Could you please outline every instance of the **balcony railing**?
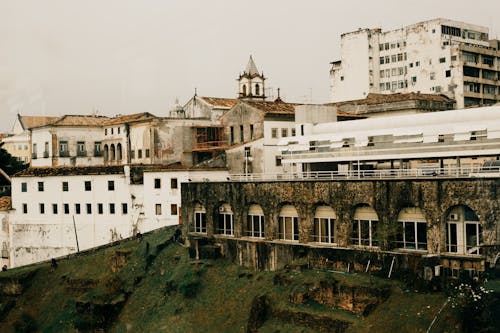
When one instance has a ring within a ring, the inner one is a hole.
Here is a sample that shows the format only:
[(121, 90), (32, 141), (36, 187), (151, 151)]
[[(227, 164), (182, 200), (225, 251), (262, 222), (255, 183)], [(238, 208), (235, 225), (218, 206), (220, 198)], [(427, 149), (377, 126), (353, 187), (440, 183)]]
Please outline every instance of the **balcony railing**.
[(59, 157), (69, 157), (70, 155), (68, 151), (63, 151), (59, 152)]
[(102, 157), (103, 155), (102, 151), (100, 151), (94, 150), (94, 157)]
[(80, 157), (85, 157), (87, 156), (87, 152), (85, 151), (77, 151), (77, 156)]
[(48, 151), (44, 151), (43, 153), (43, 157), (46, 158), (50, 157), (49, 156), (49, 152)]
[(37, 159), (37, 153), (32, 153), (31, 158), (33, 159)]
[(450, 167), (446, 168), (430, 168), (408, 169), (392, 169), (370, 170), (323, 171), (311, 172), (296, 172), (276, 174), (253, 173), (243, 174), (235, 174), (229, 175), (229, 181), (244, 182), (273, 181), (315, 181), (328, 180), (383, 179), (396, 179), (421, 178), (425, 179), (446, 178), (496, 178), (500, 177), (500, 167), (485, 168), (485, 167)]

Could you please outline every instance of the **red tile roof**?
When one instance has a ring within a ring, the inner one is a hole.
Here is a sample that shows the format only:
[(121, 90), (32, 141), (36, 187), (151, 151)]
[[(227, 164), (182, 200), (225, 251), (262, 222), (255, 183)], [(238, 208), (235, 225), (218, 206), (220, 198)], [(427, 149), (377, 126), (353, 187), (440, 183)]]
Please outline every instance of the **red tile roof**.
[(9, 196), (4, 196), (0, 197), (0, 211), (6, 211), (10, 209), (11, 209), (11, 197)]
[(156, 116), (148, 112), (142, 112), (144, 113), (140, 113), (125, 115), (115, 117), (108, 120), (104, 123), (104, 126), (114, 125), (140, 121), (154, 119), (158, 118)]
[(240, 101), (237, 99), (226, 98), (212, 97), (205, 97), (199, 96), (198, 98), (202, 99), (202, 100), (216, 108), (230, 108), (237, 104)]
[(19, 116), (21, 122), (24, 129), (29, 129), (31, 128), (44, 126), (49, 124), (55, 121), (61, 117), (51, 116)]
[(295, 106), (302, 105), (295, 103), (275, 102), (261, 101), (252, 101), (246, 100), (242, 102), (262, 111), (268, 114), (273, 114), (294, 115), (295, 113)]

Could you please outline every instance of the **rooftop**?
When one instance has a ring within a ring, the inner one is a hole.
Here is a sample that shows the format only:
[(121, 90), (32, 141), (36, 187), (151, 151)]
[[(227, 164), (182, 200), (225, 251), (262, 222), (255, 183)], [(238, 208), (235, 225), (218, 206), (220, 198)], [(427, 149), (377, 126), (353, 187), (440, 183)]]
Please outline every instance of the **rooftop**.
[(123, 166), (88, 166), (86, 167), (55, 167), (57, 168), (49, 167), (38, 167), (34, 168), (32, 167), (24, 170), (16, 174), (15, 173), (15, 177), (25, 177), (34, 176), (38, 177), (61, 176), (88, 175), (94, 175), (117, 174), (123, 174), (124, 170)]
[(55, 121), (61, 117), (53, 116), (24, 116), (18, 115), (20, 121), (24, 129), (29, 129), (31, 128), (45, 126)]
[(237, 104), (238, 103), (238, 99), (227, 98), (211, 97), (205, 97), (199, 96), (198, 98), (213, 106), (213, 107), (220, 108), (230, 108)]
[(154, 119), (158, 118), (156, 116), (148, 112), (142, 112), (144, 113), (140, 113), (125, 115), (117, 116), (110, 119), (105, 122), (104, 125), (105, 126), (113, 125), (146, 120)]
[(48, 126), (57, 127), (72, 126), (76, 126), (81, 127), (79, 126), (90, 127), (98, 127), (102, 126), (103, 122), (109, 118), (104, 116), (88, 115), (64, 115), (53, 120), (47, 123), (31, 127), (36, 128)]
[(264, 101), (254, 101), (246, 100), (242, 102), (262, 111), (268, 114), (274, 114), (295, 115), (295, 106), (302, 105), (297, 103), (274, 102)]
[(452, 100), (444, 95), (430, 94), (426, 94), (410, 92), (410, 93), (381, 94), (373, 93), (369, 93), (367, 97), (363, 99), (345, 101), (325, 104), (325, 105), (338, 106), (349, 104), (363, 104), (370, 105), (388, 103), (404, 101), (413, 100), (435, 101), (438, 102), (452, 102)]

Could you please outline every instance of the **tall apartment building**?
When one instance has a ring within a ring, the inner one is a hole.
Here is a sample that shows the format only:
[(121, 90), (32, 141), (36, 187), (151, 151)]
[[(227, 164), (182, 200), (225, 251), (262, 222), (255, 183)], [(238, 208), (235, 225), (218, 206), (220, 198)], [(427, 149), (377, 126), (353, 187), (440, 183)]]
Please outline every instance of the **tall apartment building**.
[(341, 35), (341, 60), (333, 62), (330, 71), (332, 102), (351, 100), (364, 98), (370, 93), (404, 93), (413, 92), (443, 94), (456, 100), (456, 108), (463, 108), (468, 106), (493, 104), (500, 101), (500, 42), (496, 40), (489, 40), (489, 31), (486, 27), (440, 18), (411, 25), (398, 29), (384, 32), (380, 29), (361, 29)]

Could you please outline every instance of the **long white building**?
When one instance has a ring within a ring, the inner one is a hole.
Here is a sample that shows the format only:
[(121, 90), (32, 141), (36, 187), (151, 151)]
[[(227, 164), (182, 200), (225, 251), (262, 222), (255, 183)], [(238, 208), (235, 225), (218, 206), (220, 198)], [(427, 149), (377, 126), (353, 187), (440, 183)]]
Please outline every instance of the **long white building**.
[(499, 83), (500, 59), (499, 40), (489, 40), (489, 31), (487, 27), (439, 18), (410, 25), (399, 29), (384, 31), (378, 28), (372, 29), (361, 29), (341, 35), (341, 49), (340, 60), (332, 62), (330, 73), (332, 102), (366, 98), (369, 93), (401, 93), (414, 92), (444, 94), (456, 100), (458, 109), (467, 106), (492, 104), (500, 100)]

